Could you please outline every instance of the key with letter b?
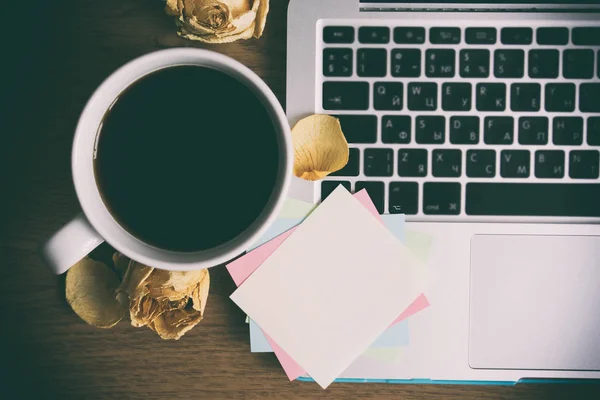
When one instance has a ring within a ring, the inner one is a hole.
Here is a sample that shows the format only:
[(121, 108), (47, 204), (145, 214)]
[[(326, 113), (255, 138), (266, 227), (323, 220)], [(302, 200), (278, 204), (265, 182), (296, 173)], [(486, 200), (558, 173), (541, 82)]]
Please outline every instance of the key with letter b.
[(554, 178), (559, 179), (564, 177), (565, 156), (564, 151), (558, 150), (546, 150), (544, 151), (537, 151), (535, 154), (535, 176), (538, 178)]

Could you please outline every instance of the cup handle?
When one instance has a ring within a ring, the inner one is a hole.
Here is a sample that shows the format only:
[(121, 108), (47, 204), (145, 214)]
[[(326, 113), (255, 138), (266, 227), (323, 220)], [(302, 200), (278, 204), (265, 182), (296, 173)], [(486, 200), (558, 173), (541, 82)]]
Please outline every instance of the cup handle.
[(39, 252), (44, 263), (56, 274), (61, 274), (65, 272), (72, 266), (87, 255), (104, 241), (104, 240), (91, 225), (83, 213), (80, 213), (72, 220), (51, 236), (40, 248)]

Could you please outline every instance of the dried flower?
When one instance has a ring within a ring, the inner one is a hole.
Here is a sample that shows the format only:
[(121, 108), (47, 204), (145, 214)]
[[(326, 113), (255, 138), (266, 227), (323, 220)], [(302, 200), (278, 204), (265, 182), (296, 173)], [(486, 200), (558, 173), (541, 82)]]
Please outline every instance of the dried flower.
[[(208, 269), (203, 270), (180, 272), (160, 270), (129, 260), (127, 269), (120, 286), (117, 290), (116, 298), (124, 307), (128, 308), (132, 325), (136, 327), (147, 326), (157, 332), (162, 339), (178, 339), (200, 322), (203, 317), (209, 290), (210, 281)], [(116, 265), (123, 264), (125, 256), (115, 252), (113, 259)]]
[(349, 148), (338, 119), (328, 115), (312, 115), (299, 121), (292, 130), (292, 138), (294, 153), (294, 174), (300, 178), (313, 181), (321, 179), (333, 172), (340, 170), (349, 162)]
[(165, 10), (167, 14), (177, 17), (177, 24), (179, 28), (178, 34), (185, 38), (210, 43), (226, 43), (253, 37), (259, 38), (264, 30), (267, 14), (269, 10), (269, 0), (167, 0)]

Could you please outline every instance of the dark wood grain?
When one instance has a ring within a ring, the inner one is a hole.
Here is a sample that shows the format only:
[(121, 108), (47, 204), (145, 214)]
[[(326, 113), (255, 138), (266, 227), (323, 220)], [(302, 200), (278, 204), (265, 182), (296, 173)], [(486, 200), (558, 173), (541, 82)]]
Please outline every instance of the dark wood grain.
[(2, 315), (0, 334), (0, 398), (5, 399), (264, 399), (337, 398), (386, 399), (495, 399), (598, 398), (598, 387), (587, 385), (521, 385), (513, 387), (357, 384), (334, 384), (325, 392), (314, 383), (288, 382), (273, 354), (250, 354), (248, 340), (248, 327), (241, 312), (228, 298), (235, 286), (222, 266), (211, 270), (212, 284), (205, 320), (180, 341), (162, 341), (149, 329), (136, 329), (123, 322), (111, 330), (93, 329), (75, 316), (64, 300), (64, 279), (53, 275), (42, 265), (36, 253), (37, 245), (79, 211), (70, 175), (71, 142), (78, 115), (96, 86), (119, 66), (136, 57), (154, 50), (179, 46), (208, 47), (241, 61), (260, 75), (283, 102), (285, 91), (285, 57), (287, 0), (273, 0), (265, 36), (261, 39), (216, 46), (205, 46), (178, 38), (171, 20), (163, 14), (160, 2), (155, 0), (40, 0), (0, 6), (6, 22), (2, 26), (4, 57), (2, 61), (0, 171), (0, 296)]

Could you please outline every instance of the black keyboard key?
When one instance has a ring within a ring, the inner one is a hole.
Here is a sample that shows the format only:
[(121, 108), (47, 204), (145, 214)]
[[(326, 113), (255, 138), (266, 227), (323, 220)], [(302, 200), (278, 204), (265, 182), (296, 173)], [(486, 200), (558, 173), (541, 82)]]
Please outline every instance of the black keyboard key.
[(434, 177), (460, 177), (462, 170), (462, 155), (460, 150), (446, 150), (438, 149), (432, 151), (432, 173)]
[(390, 39), (390, 28), (386, 27), (360, 27), (358, 32), (359, 42), (365, 44), (384, 44), (389, 43)]
[(399, 82), (374, 82), (373, 98), (373, 102), (375, 110), (402, 110), (403, 106), (403, 83)]
[(450, 27), (435, 27), (430, 29), (430, 42), (433, 44), (457, 44), (461, 42), (461, 32), (460, 28)]
[(389, 184), (389, 205), (388, 210), (390, 214), (404, 214), (413, 215), (418, 213), (418, 198), (419, 200), (418, 191), (418, 184), (415, 182), (393, 182)]
[(563, 51), (563, 77), (570, 79), (589, 79), (593, 77), (594, 71), (594, 52), (589, 49), (578, 49), (576, 50), (571, 49)]
[(471, 215), (526, 216), (559, 216), (600, 217), (600, 184), (572, 184), (528, 183), (468, 183), (466, 187), (466, 214)]
[(491, 178), (495, 176), (496, 172), (496, 152), (493, 150), (468, 150), (466, 156), (466, 173), (468, 177), (477, 178)]
[(589, 117), (587, 120), (587, 144), (593, 146), (600, 146), (600, 117)]
[(505, 178), (527, 178), (530, 174), (530, 152), (526, 150), (503, 150), (500, 155), (501, 161), (501, 166), (500, 168), (501, 176)]
[(334, 43), (349, 44), (354, 42), (355, 31), (353, 27), (343, 26), (328, 26), (323, 28), (323, 41), (326, 43)]
[(427, 150), (423, 149), (402, 149), (398, 151), (398, 175), (402, 177), (423, 177), (427, 175)]
[(342, 48), (327, 48), (323, 50), (323, 75), (329, 77), (348, 77), (352, 75), (353, 57), (352, 49)]
[(394, 30), (394, 42), (398, 44), (421, 44), (425, 42), (425, 28), (421, 27), (396, 27)]
[(443, 144), (445, 141), (445, 118), (442, 116), (418, 116), (416, 119), (415, 136), (417, 144)]
[(342, 185), (346, 190), (350, 191), (350, 182), (346, 181), (323, 181), (321, 184), (321, 201), (325, 200), (339, 185)]
[(387, 51), (384, 49), (358, 49), (357, 54), (357, 75), (363, 77), (384, 77), (387, 73)]
[(561, 179), (564, 177), (565, 165), (565, 156), (564, 151), (556, 150), (541, 150), (535, 152), (535, 177), (543, 179)]
[(504, 111), (506, 108), (506, 85), (503, 83), (478, 83), (476, 89), (476, 108), (480, 111)]
[(585, 150), (579, 151), (571, 151), (569, 155), (569, 176), (573, 179), (599, 179), (599, 163), (600, 159), (598, 150)]
[(600, 113), (600, 83), (582, 83), (579, 88), (580, 89), (579, 102), (579, 109), (583, 112), (587, 112)]
[(467, 44), (495, 44), (496, 40), (497, 32), (495, 28), (489, 28), (471, 27), (466, 29), (465, 34), (465, 39)]
[(366, 82), (339, 82), (324, 82), (322, 97), (323, 109), (328, 110), (367, 110), (369, 107), (369, 84)]
[(353, 148), (349, 148), (349, 158), (348, 162), (344, 168), (335, 172), (330, 174), (329, 176), (359, 176), (360, 157), (360, 153), (359, 149)]
[(478, 117), (474, 116), (455, 116), (450, 118), (450, 142), (453, 144), (457, 144), (474, 145), (479, 143), (480, 122)]
[(511, 85), (511, 110), (516, 111), (526, 111), (531, 112), (540, 110), (541, 98), (541, 88), (540, 84), (534, 83), (515, 83)]
[(528, 67), (529, 77), (538, 79), (543, 78), (557, 78), (559, 74), (559, 54), (558, 50), (545, 49), (543, 50), (529, 50), (528, 57), (529, 65)]
[(444, 83), (442, 86), (442, 109), (448, 111), (470, 111), (472, 107), (472, 87), (470, 83)]
[(572, 31), (572, 40), (573, 44), (577, 45), (590, 46), (600, 46), (600, 27), (575, 27)]
[(418, 49), (393, 49), (391, 52), (391, 75), (394, 77), (419, 77), (421, 74), (421, 51)]
[(384, 182), (366, 181), (357, 181), (355, 185), (355, 192), (359, 192), (361, 190), (366, 189), (366, 190), (375, 206), (380, 214), (384, 213)]
[(575, 84), (571, 83), (550, 83), (545, 85), (545, 107), (546, 111), (555, 112), (571, 112), (575, 110)]
[(377, 117), (373, 115), (337, 115), (336, 117), (339, 119), (343, 133), (349, 143), (375, 143), (377, 140)]
[(496, 50), (494, 54), (494, 75), (499, 78), (522, 78), (524, 75), (524, 50)]
[(508, 145), (513, 143), (514, 139), (514, 121), (513, 117), (503, 117), (486, 117), (484, 120), (484, 142), (489, 145)]
[(407, 144), (411, 142), (411, 116), (383, 116), (381, 121), (382, 131), (382, 142), (388, 144)]
[(452, 183), (448, 182), (440, 183), (426, 182), (423, 186), (423, 213), (427, 215), (456, 215), (460, 214), (461, 208), (461, 187), (459, 183)]
[(490, 54), (489, 50), (479, 49), (464, 49), (460, 51), (460, 76), (464, 78), (485, 78), (489, 76), (490, 70)]
[(519, 144), (526, 145), (545, 145), (548, 143), (549, 133), (549, 123), (547, 117), (521, 117), (518, 122), (519, 130)]
[(453, 77), (455, 74), (455, 51), (452, 49), (428, 49), (426, 52), (426, 75), (429, 77)]
[(437, 108), (437, 84), (429, 82), (428, 83), (422, 82), (412, 82), (408, 84), (407, 90), (408, 92), (407, 97), (408, 109), (418, 111), (435, 111)]
[(532, 28), (522, 27), (514, 28), (511, 27), (507, 28), (501, 28), (501, 43), (509, 45), (527, 45), (532, 43), (533, 33)]
[(583, 144), (583, 119), (580, 117), (555, 117), (553, 120), (553, 144), (558, 145), (576, 146)]
[(394, 153), (392, 149), (364, 149), (364, 172), (365, 176), (374, 177), (384, 177), (393, 175), (393, 161)]
[(536, 33), (537, 39), (537, 43), (541, 45), (564, 45), (568, 44), (569, 40), (569, 32), (568, 28), (542, 27), (537, 29)]

